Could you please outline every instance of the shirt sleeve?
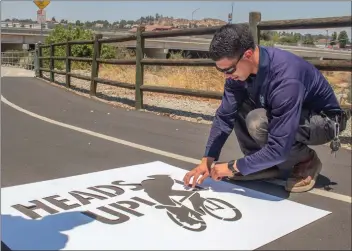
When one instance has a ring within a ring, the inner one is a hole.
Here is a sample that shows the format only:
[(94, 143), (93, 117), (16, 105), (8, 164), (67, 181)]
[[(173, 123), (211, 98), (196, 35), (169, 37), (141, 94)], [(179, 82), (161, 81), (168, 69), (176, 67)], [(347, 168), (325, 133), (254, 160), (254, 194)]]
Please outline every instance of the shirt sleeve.
[(225, 83), (223, 97), (220, 105), (216, 112), (212, 125), (206, 146), (204, 157), (212, 157), (218, 160), (220, 155), (221, 150), (231, 132), (232, 132), (234, 126), (235, 116), (238, 110), (238, 106), (243, 100), (246, 96), (246, 91), (244, 83), (240, 83), (231, 79), (227, 79)]
[(236, 165), (241, 174), (246, 175), (280, 164), (286, 160), (294, 142), (300, 119), (305, 88), (301, 82), (295, 79), (287, 79), (280, 82), (274, 86), (273, 90), (268, 97), (268, 102), (271, 106), (271, 119), (268, 126), (268, 140), (266, 145), (261, 150), (237, 160)]

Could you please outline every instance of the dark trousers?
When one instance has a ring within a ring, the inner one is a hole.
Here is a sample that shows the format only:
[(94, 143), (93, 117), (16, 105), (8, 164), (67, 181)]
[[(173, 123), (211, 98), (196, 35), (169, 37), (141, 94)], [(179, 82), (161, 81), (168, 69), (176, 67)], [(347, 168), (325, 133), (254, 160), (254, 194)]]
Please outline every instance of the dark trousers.
[[(307, 145), (321, 145), (330, 142), (334, 137), (334, 121), (328, 118), (315, 113), (311, 113), (307, 110), (303, 110), (301, 116), (299, 128), (296, 134), (296, 140), (286, 161), (278, 165), (277, 166), (281, 172), (281, 177), (287, 177), (294, 166), (295, 165), (309, 158), (312, 150)], [(239, 109), (236, 119), (234, 129), (236, 135), (241, 149), (244, 155), (248, 155), (261, 149), (266, 144), (268, 136), (268, 115), (266, 110), (262, 108), (256, 109), (248, 102), (244, 102)]]

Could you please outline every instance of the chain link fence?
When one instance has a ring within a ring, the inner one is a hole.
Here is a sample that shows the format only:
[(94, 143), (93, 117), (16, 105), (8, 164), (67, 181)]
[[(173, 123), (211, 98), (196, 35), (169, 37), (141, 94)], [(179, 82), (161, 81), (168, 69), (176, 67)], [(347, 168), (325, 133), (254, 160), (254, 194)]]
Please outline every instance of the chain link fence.
[(7, 51), (5, 52), (1, 52), (1, 65), (3, 66), (14, 67), (23, 68), (29, 70), (35, 70), (35, 51)]

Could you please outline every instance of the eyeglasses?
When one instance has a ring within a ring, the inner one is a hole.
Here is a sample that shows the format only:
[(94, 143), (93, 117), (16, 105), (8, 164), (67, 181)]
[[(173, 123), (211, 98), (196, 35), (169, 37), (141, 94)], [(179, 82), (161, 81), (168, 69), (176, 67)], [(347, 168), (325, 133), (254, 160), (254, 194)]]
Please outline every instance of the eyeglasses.
[[(231, 74), (235, 72), (236, 70), (236, 66), (230, 67), (231, 68), (222, 69), (216, 66), (216, 69), (221, 72), (225, 74)], [(237, 63), (236, 64), (237, 66)]]
[(244, 54), (243, 52), (240, 56), (238, 61), (232, 66), (228, 68), (222, 69), (217, 66), (216, 67), (217, 70), (221, 72), (226, 74), (230, 74), (234, 73), (237, 69), (237, 67), (236, 67), (239, 62), (242, 58)]

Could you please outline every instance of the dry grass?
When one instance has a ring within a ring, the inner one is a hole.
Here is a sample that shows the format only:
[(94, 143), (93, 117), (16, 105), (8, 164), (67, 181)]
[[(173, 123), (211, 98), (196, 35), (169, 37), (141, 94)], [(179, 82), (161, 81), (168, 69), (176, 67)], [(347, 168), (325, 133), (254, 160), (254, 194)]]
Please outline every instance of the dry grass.
[(340, 104), (344, 106), (345, 107), (352, 107), (352, 91), (351, 87), (352, 79), (352, 73), (350, 72), (330, 72), (322, 71), (323, 75), (327, 78), (339, 100)]
[(326, 77), (329, 82), (333, 87), (334, 88), (338, 88), (338, 86), (342, 83), (351, 83), (351, 72), (337, 72), (339, 71), (332, 72), (322, 71), (323, 75)]
[[(144, 66), (144, 85), (164, 86), (182, 88), (201, 90), (218, 91), (223, 91), (224, 77), (222, 74), (212, 67), (184, 67), (162, 66)], [(99, 77), (126, 83), (135, 84), (135, 66), (122, 66), (106, 65), (102, 64), (99, 73)], [(131, 54), (120, 48), (120, 55), (118, 58), (132, 59), (136, 58)], [(178, 54), (172, 54), (171, 59), (178, 59), (183, 58), (179, 52)]]
[[(223, 90), (224, 80), (223, 74), (210, 67), (183, 67), (161, 66), (147, 66), (144, 70), (144, 85), (165, 86), (183, 88), (194, 89), (198, 90), (221, 91)], [(99, 77), (126, 83), (135, 84), (135, 66), (119, 66), (103, 65), (100, 70)]]
[[(144, 70), (144, 84), (147, 85), (166, 86), (182, 88), (187, 88), (200, 90), (223, 91), (224, 79), (225, 81), (223, 74), (222, 74), (212, 67), (183, 67), (161, 66), (146, 66)], [(122, 66), (102, 65), (99, 72), (99, 77), (122, 82), (134, 84), (135, 82), (135, 66)], [(351, 84), (351, 72), (322, 72), (334, 89), (339, 90), (342, 83)]]
[[(182, 88), (201, 90), (214, 91), (222, 92), (224, 84), (224, 76), (222, 74), (212, 67), (182, 67), (160, 66), (146, 66), (144, 70), (144, 84), (147, 85), (164, 86)], [(332, 86), (341, 104), (345, 107), (351, 107), (351, 72), (322, 72)], [(100, 70), (99, 77), (111, 80), (127, 83), (135, 84), (135, 66), (121, 66), (103, 65)], [(212, 103), (217, 103), (217, 100), (205, 99)], [(108, 87), (111, 91), (113, 87)], [(195, 100), (200, 98), (191, 98)], [(158, 95), (165, 96), (160, 94)]]

